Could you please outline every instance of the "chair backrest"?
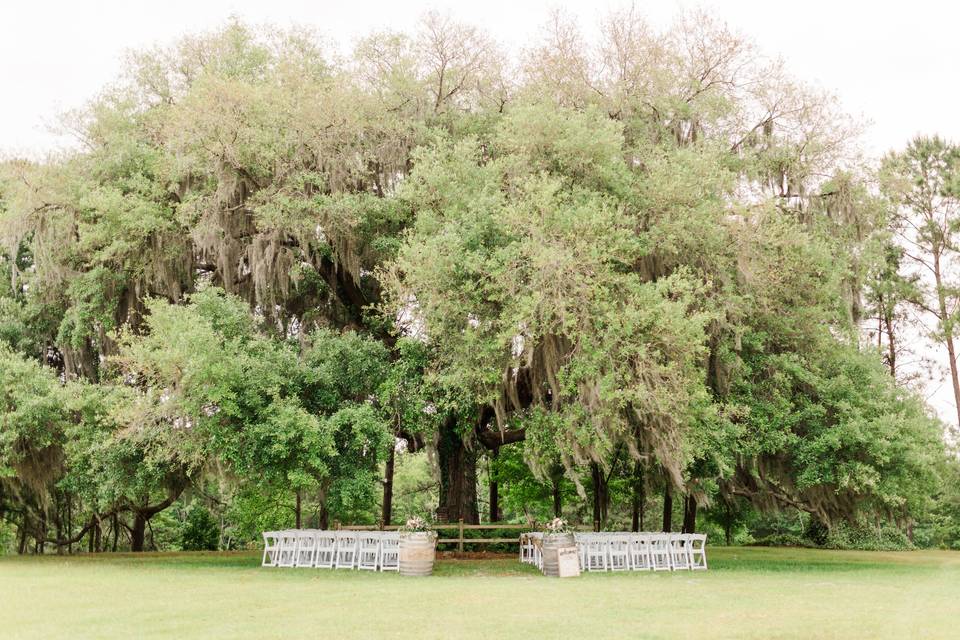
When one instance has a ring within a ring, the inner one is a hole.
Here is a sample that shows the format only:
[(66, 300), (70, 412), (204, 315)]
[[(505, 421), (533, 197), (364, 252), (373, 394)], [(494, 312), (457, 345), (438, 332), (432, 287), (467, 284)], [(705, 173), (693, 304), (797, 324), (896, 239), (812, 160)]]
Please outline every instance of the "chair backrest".
[(334, 547), (337, 541), (337, 535), (335, 531), (321, 530), (316, 533), (316, 543), (318, 547), (328, 549)]
[(614, 552), (624, 552), (628, 549), (630, 540), (628, 535), (615, 534), (607, 536), (607, 542), (611, 551)]
[(350, 545), (356, 545), (360, 535), (354, 531), (337, 531), (336, 534), (338, 546), (344, 549), (350, 548)]
[(359, 537), (359, 545), (361, 549), (368, 549), (380, 547), (381, 537), (380, 532), (363, 532)]
[(384, 548), (389, 547), (398, 547), (399, 545), (400, 536), (399, 531), (385, 531), (380, 533), (380, 540), (381, 544)]
[(312, 530), (297, 530), (295, 534), (297, 541), (298, 549), (312, 548), (315, 544), (316, 538), (316, 532)]
[(587, 539), (587, 543), (588, 547), (592, 550), (596, 550), (606, 548), (608, 540), (606, 537), (601, 534), (591, 534)]
[(279, 557), (277, 562), (278, 566), (287, 567), (295, 566), (297, 553), (298, 531), (289, 529), (278, 532), (278, 549)]

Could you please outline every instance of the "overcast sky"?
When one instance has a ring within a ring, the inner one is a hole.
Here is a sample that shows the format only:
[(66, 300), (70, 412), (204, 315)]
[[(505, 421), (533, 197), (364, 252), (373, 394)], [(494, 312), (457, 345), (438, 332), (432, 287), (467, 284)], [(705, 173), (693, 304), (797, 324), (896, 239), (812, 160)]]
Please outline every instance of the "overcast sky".
[[(0, 0), (0, 152), (38, 155), (65, 143), (49, 129), (61, 111), (81, 105), (120, 72), (123, 51), (171, 41), (184, 33), (215, 28), (233, 15), (254, 23), (309, 24), (333, 40), (347, 42), (375, 28), (411, 29), (424, 11), (435, 7), (484, 28), (509, 48), (519, 48), (535, 36), (552, 6), (572, 13), (588, 32), (595, 28), (598, 13), (624, 4), (609, 1), (489, 0), (466, 2), (443, 1), (287, 0), (45, 1)], [(653, 24), (665, 25), (682, 9), (706, 8), (755, 41), (766, 55), (783, 57), (794, 76), (835, 93), (849, 112), (871, 123), (863, 137), (864, 150), (876, 155), (905, 144), (916, 133), (937, 133), (960, 142), (960, 35), (960, 3), (933, 0), (889, 1), (808, 0), (789, 4), (763, 0), (693, 2), (638, 0), (635, 4)], [(952, 400), (944, 385), (932, 400), (946, 419), (952, 414)]]

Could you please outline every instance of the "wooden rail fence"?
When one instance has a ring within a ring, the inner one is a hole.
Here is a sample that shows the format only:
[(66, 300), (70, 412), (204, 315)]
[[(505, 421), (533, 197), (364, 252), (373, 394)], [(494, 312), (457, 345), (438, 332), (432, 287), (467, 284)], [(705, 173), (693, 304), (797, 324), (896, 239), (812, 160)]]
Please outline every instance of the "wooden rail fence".
[[(457, 544), (457, 553), (463, 553), (465, 544), (519, 544), (519, 536), (520, 532), (531, 530), (531, 526), (526, 524), (500, 524), (496, 523), (480, 524), (465, 524), (462, 519), (454, 523), (434, 523), (431, 528), (439, 533), (437, 543), (452, 544)], [(518, 532), (517, 536), (508, 538), (502, 537), (465, 537), (465, 531), (480, 531), (483, 530), (514, 530)], [(365, 531), (388, 530), (397, 530), (402, 528), (398, 525), (379, 526), (375, 525), (340, 525), (336, 523), (335, 528), (344, 530)], [(439, 537), (441, 532), (457, 531), (457, 537)], [(575, 530), (594, 531), (594, 527), (574, 527)]]

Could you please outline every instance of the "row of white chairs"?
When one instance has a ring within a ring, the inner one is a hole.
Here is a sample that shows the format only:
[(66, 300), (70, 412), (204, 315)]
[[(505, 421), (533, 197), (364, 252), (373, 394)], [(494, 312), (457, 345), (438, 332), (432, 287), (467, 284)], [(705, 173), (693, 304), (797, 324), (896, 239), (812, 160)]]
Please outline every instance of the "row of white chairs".
[[(706, 534), (627, 532), (579, 532), (574, 534), (582, 571), (707, 570), (706, 545)], [(542, 532), (529, 532), (521, 535), (519, 559), (523, 563), (533, 564), (542, 570)]]
[(526, 532), (519, 535), (519, 559), (522, 564), (531, 564), (542, 570), (542, 544), (543, 532)]
[(299, 529), (263, 532), (264, 546), (262, 567), (301, 567), (390, 571), (399, 571), (399, 531), (362, 531)]

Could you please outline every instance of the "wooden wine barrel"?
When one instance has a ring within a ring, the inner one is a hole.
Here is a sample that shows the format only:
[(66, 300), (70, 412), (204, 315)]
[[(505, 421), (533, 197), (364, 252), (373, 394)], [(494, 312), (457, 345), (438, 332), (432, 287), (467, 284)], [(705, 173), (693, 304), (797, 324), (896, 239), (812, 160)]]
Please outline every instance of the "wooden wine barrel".
[(406, 576), (430, 576), (432, 572), (435, 559), (436, 539), (436, 532), (425, 532), (401, 533), (399, 548), (399, 574)]
[(566, 547), (575, 547), (576, 543), (572, 533), (565, 534), (545, 534), (542, 539), (542, 571), (545, 576), (559, 577), (558, 549)]

